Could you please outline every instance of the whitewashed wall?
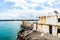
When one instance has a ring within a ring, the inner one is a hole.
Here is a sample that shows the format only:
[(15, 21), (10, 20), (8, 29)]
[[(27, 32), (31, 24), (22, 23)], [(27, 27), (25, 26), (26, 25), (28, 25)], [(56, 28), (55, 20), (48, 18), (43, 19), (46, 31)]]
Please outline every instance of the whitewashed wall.
[(46, 18), (46, 23), (49, 24), (54, 24), (55, 25), (57, 21), (57, 20), (56, 16), (49, 16), (47, 17)]
[[(52, 25), (57, 25), (58, 24), (58, 21), (57, 21), (58, 19), (57, 19), (57, 16), (48, 16), (48, 17), (46, 17), (46, 19), (45, 18), (41, 18), (40, 21), (38, 23), (45, 23), (46, 22), (46, 24), (52, 24)], [(36, 30), (41, 31), (46, 33), (49, 33), (49, 25), (38, 25), (38, 29)], [(57, 36), (57, 27), (54, 26), (52, 26), (52, 35)], [(45, 19), (45, 20), (44, 19)], [(59, 25), (60, 25), (60, 24)]]
[(58, 33), (58, 38), (60, 38), (60, 33)]
[(55, 26), (52, 27), (53, 31), (52, 29), (52, 34), (53, 36), (57, 36), (57, 27)]
[(34, 26), (33, 30), (36, 30), (36, 24), (34, 24)]
[(38, 25), (37, 31), (43, 32), (42, 31), (42, 25)]
[(42, 31), (46, 33), (49, 33), (49, 26), (43, 25), (42, 26)]

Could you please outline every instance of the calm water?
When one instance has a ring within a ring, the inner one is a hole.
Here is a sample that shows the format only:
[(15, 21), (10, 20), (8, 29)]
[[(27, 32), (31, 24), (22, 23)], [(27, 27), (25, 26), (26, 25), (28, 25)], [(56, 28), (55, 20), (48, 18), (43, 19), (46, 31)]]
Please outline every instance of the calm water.
[(7, 21), (5, 22), (0, 22), (0, 40), (16, 40), (17, 33), (20, 29), (20, 26), (21, 22), (19, 21), (9, 21), (11, 22)]

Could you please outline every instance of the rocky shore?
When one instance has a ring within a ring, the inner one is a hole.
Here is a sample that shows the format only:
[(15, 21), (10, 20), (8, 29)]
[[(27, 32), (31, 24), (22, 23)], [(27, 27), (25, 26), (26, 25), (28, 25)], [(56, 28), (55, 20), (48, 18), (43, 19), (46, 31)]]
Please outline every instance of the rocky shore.
[(58, 40), (58, 38), (51, 35), (52, 34), (41, 32), (33, 30), (28, 30), (24, 31), (26, 30), (22, 30), (18, 32), (17, 40)]

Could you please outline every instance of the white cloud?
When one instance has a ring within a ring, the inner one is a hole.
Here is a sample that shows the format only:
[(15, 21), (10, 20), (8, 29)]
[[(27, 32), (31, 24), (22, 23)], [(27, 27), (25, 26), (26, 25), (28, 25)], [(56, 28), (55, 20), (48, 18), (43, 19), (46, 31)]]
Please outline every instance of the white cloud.
[[(8, 10), (8, 11), (1, 14), (0, 16), (2, 16), (2, 18), (8, 17), (9, 19), (9, 17), (13, 18), (17, 18), (20, 17), (18, 18), (22, 17), (26, 18), (30, 18), (31, 15), (35, 16), (33, 17), (40, 16), (44, 16), (45, 14), (45, 16), (50, 14), (47, 13), (51, 13), (55, 10), (58, 10), (60, 13), (60, 9), (49, 8), (49, 7), (44, 6), (43, 2), (44, 3), (47, 2), (50, 6), (54, 5), (52, 4), (55, 3), (56, 0), (28, 0), (34, 2), (31, 4), (32, 3), (27, 3), (26, 0), (4, 0), (10, 2), (14, 2), (17, 3), (12, 6), (13, 7), (22, 7), (24, 9), (22, 10), (16, 9)], [(33, 9), (35, 6), (40, 6), (44, 8), (44, 9), (38, 11), (38, 10)], [(32, 7), (32, 9), (27, 9), (29, 8), (27, 7)], [(5, 13), (7, 14), (4, 14)]]
[(13, 7), (17, 7), (22, 6), (22, 7), (28, 4), (26, 2), (25, 0), (4, 0), (10, 2), (14, 2), (15, 4), (14, 3)]
[[(18, 10), (14, 9), (6, 11), (5, 11), (1, 13), (0, 14), (0, 19), (30, 19), (34, 18), (33, 19), (35, 18), (34, 14), (31, 13), (33, 12), (29, 13)], [(31, 14), (33, 17), (31, 18)]]
[[(4, 0), (7, 1), (13, 2), (17, 3), (13, 5), (17, 7), (18, 6), (24, 6), (31, 5), (26, 2), (28, 0)], [(30, 0), (28, 1), (33, 1), (31, 2), (38, 4), (36, 3), (44, 4), (42, 3), (46, 2), (50, 5), (53, 5), (53, 3), (56, 3), (54, 2), (59, 0)], [(34, 3), (34, 5), (35, 5), (35, 4)]]
[[(24, 11), (25, 10), (27, 10), (25, 9), (29, 10), (28, 7), (32, 7), (33, 10), (35, 6), (40, 6), (44, 8), (47, 6), (43, 6), (45, 5), (43, 3), (47, 2), (47, 4), (50, 4), (48, 5), (53, 6), (55, 2), (56, 1), (60, 2), (57, 0), (4, 0), (10, 2), (14, 2), (15, 4), (11, 7), (22, 7)], [(27, 3), (27, 1), (30, 1), (34, 3)]]
[[(37, 11), (36, 10), (31, 10), (30, 12), (29, 10), (25, 11), (24, 12), (16, 9), (9, 10), (1, 13), (0, 13), (0, 19), (32, 19), (32, 18), (34, 19), (40, 16), (48, 16), (48, 15), (54, 15), (53, 11), (54, 12), (54, 10), (57, 10), (60, 13), (60, 9), (53, 9), (53, 8), (49, 8), (49, 9), (47, 8), (43, 10)], [(27, 12), (28, 11), (28, 12)], [(32, 17), (33, 16), (33, 17)]]

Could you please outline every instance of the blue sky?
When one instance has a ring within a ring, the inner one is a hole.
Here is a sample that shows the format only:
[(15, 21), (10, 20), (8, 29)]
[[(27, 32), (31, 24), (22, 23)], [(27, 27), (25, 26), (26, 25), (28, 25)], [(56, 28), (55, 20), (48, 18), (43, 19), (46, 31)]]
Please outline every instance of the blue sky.
[(36, 16), (38, 16), (48, 14), (48, 12), (53, 12), (54, 10), (58, 10), (56, 11), (60, 12), (60, 0), (0, 0), (0, 19), (4, 19), (11, 18), (13, 19), (16, 18), (14, 19), (19, 18), (17, 19), (22, 18), (24, 19), (25, 18), (36, 18)]

